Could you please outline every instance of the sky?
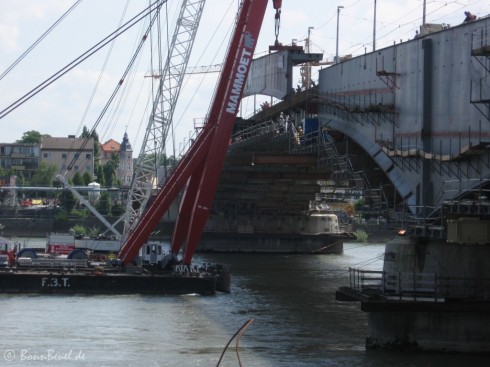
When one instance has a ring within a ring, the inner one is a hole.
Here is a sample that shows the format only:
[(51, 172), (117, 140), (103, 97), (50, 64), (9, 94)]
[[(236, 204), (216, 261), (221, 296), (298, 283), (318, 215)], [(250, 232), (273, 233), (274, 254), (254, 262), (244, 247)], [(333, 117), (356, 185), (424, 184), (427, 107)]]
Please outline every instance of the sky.
[[(126, 131), (136, 156), (140, 151), (152, 103), (151, 93), (154, 69), (149, 59), (153, 44), (146, 41), (143, 51), (133, 64), (132, 72), (125, 78), (120, 91), (103, 114), (104, 109), (127, 68), (146, 24), (142, 22), (49, 85), (6, 115), (6, 110), (14, 103), (77, 58), (147, 6), (147, 0), (0, 0), (0, 117), (0, 142), (7, 143), (20, 139), (24, 132), (35, 130), (54, 137), (79, 136), (84, 125), (91, 131), (95, 126), (101, 143), (111, 139), (121, 142)], [(424, 3), (427, 23), (458, 25), (464, 21), (464, 11), (469, 11), (480, 17), (490, 14), (490, 2), (481, 0), (438, 1), (431, 0), (283, 0), (278, 41), (285, 45), (295, 40), (300, 45), (304, 45), (309, 33), (311, 52), (324, 53), (324, 61), (331, 61), (335, 57), (338, 25), (339, 54), (356, 56), (373, 50), (373, 31), (376, 27), (376, 50), (411, 39), (422, 22)], [(199, 70), (205, 67), (222, 63), (239, 0), (207, 0), (189, 63), (189, 69)], [(209, 108), (219, 73), (186, 74), (173, 119), (174, 131), (171, 140), (176, 147), (167, 154), (178, 152), (179, 148), (201, 122)], [(270, 0), (265, 16), (255, 55), (264, 56), (275, 40), (274, 23), (275, 11)], [(163, 7), (162, 27), (172, 34), (180, 1), (170, 0)], [(244, 98), (240, 111), (242, 117), (252, 116), (253, 109), (269, 97)], [(300, 83), (299, 71), (295, 71), (293, 85)], [(72, 11), (60, 19), (73, 5)], [(373, 23), (376, 3), (376, 24)], [(45, 34), (59, 20), (58, 25)], [(28, 49), (32, 50), (21, 57)]]

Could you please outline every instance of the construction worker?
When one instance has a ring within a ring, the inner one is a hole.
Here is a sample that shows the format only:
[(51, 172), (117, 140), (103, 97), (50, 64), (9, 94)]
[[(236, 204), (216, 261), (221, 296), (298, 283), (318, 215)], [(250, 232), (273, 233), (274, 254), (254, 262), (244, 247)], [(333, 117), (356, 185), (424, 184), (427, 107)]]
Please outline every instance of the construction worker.
[(471, 14), (469, 11), (465, 11), (464, 13), (466, 17), (463, 23), (472, 22), (470, 21), (475, 21), (477, 19), (476, 15)]

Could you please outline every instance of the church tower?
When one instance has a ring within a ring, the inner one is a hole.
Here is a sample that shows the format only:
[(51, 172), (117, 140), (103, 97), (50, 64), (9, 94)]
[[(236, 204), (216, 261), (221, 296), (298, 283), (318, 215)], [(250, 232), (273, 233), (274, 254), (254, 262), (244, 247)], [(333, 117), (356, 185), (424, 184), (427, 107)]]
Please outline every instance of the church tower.
[(128, 137), (127, 132), (125, 132), (122, 143), (121, 142), (119, 153), (119, 166), (117, 175), (120, 179), (123, 187), (128, 187), (130, 186), (133, 174), (133, 160), (132, 155), (133, 151), (130, 143)]

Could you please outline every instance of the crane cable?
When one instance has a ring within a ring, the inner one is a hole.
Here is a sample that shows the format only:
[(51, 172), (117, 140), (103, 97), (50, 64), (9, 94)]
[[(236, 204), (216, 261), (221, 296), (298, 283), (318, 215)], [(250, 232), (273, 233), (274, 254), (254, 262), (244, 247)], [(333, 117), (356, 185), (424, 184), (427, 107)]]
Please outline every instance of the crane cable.
[(60, 22), (77, 6), (83, 1), (79, 0), (74, 4), (53, 24), (24, 52), (0, 75), (0, 81), (13, 69), (42, 41)]
[[(151, 20), (149, 25), (134, 54), (130, 61), (128, 66), (119, 81), (114, 91), (94, 124), (90, 136), (92, 136), (103, 117), (123, 84), (126, 77), (130, 71), (134, 63), (142, 48), (155, 21), (159, 14), (161, 6), (164, 4), (162, 2), (155, 10), (155, 14)], [(79, 154), (76, 154), (67, 169), (70, 170), (76, 162), (78, 158)], [(86, 137), (79, 150), (80, 151), (84, 149), (87, 143), (90, 138)]]
[[(212, 34), (208, 38), (208, 43), (205, 45), (204, 50), (198, 58), (196, 62), (197, 63), (201, 60), (206, 50), (210, 48), (211, 43), (217, 35), (218, 30), (220, 26), (222, 26), (233, 4), (231, 2), (224, 14), (218, 23)], [(193, 102), (201, 87), (204, 81), (204, 77), (202, 77), (197, 87), (193, 88), (194, 91), (192, 96), (188, 99), (187, 103), (183, 109), (183, 111), (174, 127), (175, 130), (182, 121), (184, 117), (184, 113), (186, 113)], [(219, 46), (219, 50), (223, 47), (226, 40), (231, 31), (229, 27)], [(187, 77), (183, 85), (185, 87), (189, 81), (191, 77)], [(213, 57), (211, 62), (213, 63), (218, 55), (216, 52)], [(175, 141), (174, 146), (175, 148)]]
[[(88, 139), (93, 138), (97, 135), (98, 141), (100, 141), (101, 136), (96, 134), (94, 130), (87, 130), (88, 136), (84, 136), (83, 131), (84, 126), (84, 122), (87, 116), (101, 81), (105, 70), (109, 60), (115, 43), (115, 39), (113, 39), (110, 46), (96, 83), (95, 84), (88, 102), (76, 131), (76, 136), (78, 136), (81, 130), (82, 132), (81, 138), (82, 136), (88, 143)], [(120, 20), (118, 24), (118, 28), (120, 28), (124, 19), (130, 0), (127, 0), (126, 5), (123, 10)], [(63, 175), (66, 173), (66, 164), (68, 158), (63, 159), (63, 164), (60, 168), (59, 173)], [(69, 149), (72, 149), (76, 142), (74, 139)], [(76, 154), (80, 155), (82, 149), (78, 149)], [(73, 161), (72, 161), (69, 166), (71, 169)], [(83, 143), (83, 147), (85, 147), (87, 143)], [(95, 166), (94, 168), (94, 175), (95, 173)], [(94, 150), (96, 149), (94, 146)]]
[[(83, 114), (81, 120), (77, 129), (77, 134), (82, 129), (86, 118), (91, 107), (95, 96), (105, 71), (113, 49), (116, 40), (113, 40), (109, 48), (108, 52), (104, 61), (97, 80)], [(121, 27), (124, 18), (129, 4), (129, 0), (127, 0), (126, 4), (124, 8), (119, 22), (118, 27)]]
[(120, 28), (115, 31), (91, 48), (37, 86), (23, 96), (18, 99), (0, 112), (0, 119), (6, 116), (43, 90), (55, 81), (57, 80), (67, 73), (108, 44), (113, 40), (131, 28), (148, 15), (151, 11), (156, 10), (152, 7), (157, 6), (158, 10), (162, 4), (156, 6), (161, 0), (157, 0), (150, 6), (139, 13), (127, 22)]

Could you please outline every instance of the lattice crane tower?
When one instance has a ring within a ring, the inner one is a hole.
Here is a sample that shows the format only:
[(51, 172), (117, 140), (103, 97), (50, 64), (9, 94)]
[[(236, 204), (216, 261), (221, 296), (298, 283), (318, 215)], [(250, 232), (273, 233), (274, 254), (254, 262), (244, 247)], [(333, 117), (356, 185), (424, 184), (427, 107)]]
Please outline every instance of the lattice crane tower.
[(168, 133), (172, 122), (173, 115), (185, 74), (195, 37), (206, 0), (183, 0), (181, 8), (164, 67), (161, 69), (158, 89), (154, 97), (153, 106), (139, 156), (136, 163), (133, 180), (128, 195), (128, 200), (124, 222), (123, 240), (130, 232), (138, 221), (150, 198), (156, 175), (155, 160), (162, 156), (164, 151)]

